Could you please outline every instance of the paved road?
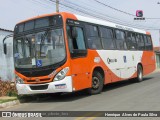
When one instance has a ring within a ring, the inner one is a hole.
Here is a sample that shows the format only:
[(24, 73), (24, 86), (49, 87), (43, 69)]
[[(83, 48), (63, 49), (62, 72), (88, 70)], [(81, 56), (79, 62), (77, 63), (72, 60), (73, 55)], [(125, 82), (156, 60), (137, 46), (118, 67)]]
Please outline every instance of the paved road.
[[(160, 111), (160, 72), (156, 73), (154, 73), (145, 77), (143, 82), (139, 83), (135, 83), (130, 81), (125, 81), (112, 84), (106, 85), (102, 93), (97, 95), (89, 96), (83, 92), (79, 92), (65, 95), (63, 95), (59, 97), (51, 96), (53, 97), (48, 97), (45, 99), (27, 103), (25, 103), (12, 107), (13, 108), (0, 109), (0, 111), (31, 111), (29, 110), (36, 111)], [(80, 120), (85, 118), (72, 118), (73, 119)], [(99, 118), (86, 118), (90, 120)], [(137, 120), (137, 118), (136, 118), (132, 118), (130, 119)], [(154, 118), (152, 119), (155, 120), (160, 118)], [(123, 120), (127, 120), (127, 118), (123, 118)], [(145, 118), (151, 120), (152, 118)], [(116, 118), (109, 118), (112, 119), (118, 119)], [(56, 118), (59, 119), (64, 119), (62, 118)], [(71, 118), (66, 118), (66, 119), (70, 119)]]

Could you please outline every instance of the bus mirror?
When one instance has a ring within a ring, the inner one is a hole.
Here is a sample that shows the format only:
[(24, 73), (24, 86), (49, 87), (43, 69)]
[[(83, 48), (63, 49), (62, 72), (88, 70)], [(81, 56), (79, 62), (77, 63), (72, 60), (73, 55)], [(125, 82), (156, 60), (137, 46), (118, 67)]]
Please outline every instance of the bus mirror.
[(6, 56), (7, 52), (7, 44), (5, 43), (3, 45), (4, 53)]
[(6, 56), (7, 52), (7, 44), (5, 43), (5, 39), (6, 40), (11, 37), (13, 37), (13, 34), (9, 34), (11, 35), (7, 35), (3, 40), (3, 51)]
[(73, 27), (72, 30), (72, 38), (77, 38), (77, 36), (78, 36), (76, 27)]

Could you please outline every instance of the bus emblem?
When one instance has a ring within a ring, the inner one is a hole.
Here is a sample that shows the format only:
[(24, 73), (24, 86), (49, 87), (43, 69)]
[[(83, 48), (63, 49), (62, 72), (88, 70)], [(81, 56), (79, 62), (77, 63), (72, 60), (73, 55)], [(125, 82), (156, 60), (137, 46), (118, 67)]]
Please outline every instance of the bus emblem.
[(112, 59), (108, 58), (107, 60), (108, 64), (115, 62), (117, 62), (117, 59)]
[(40, 82), (40, 79), (38, 78), (35, 79), (36, 82)]

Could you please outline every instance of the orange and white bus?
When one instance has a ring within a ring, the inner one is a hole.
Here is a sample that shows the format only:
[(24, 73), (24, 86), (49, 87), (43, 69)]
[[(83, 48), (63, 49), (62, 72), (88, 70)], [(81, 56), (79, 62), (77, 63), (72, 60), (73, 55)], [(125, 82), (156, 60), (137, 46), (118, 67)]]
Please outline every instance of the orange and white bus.
[(15, 26), (14, 35), (14, 56), (16, 80), (16, 85), (19, 95), (29, 94), (50, 93), (55, 93), (72, 92), (87, 89), (90, 94), (96, 94), (101, 92), (104, 85), (115, 82), (134, 78), (138, 81), (143, 81), (143, 76), (155, 71), (155, 57), (150, 33), (142, 30), (113, 23), (106, 21), (91, 18), (64, 12), (56, 13), (39, 16), (20, 22)]

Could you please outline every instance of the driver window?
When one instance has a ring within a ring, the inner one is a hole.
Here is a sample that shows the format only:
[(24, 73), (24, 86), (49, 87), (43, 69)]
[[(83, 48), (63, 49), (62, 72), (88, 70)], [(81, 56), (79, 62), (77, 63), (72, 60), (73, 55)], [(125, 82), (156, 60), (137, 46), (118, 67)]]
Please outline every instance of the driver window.
[(84, 39), (84, 35), (83, 30), (81, 27), (74, 27), (76, 31), (77, 36), (75, 37), (77, 38), (73, 38), (72, 33), (73, 27), (72, 26), (68, 26), (67, 28), (68, 38), (68, 42), (70, 51), (71, 53), (73, 49), (82, 50), (86, 50)]

